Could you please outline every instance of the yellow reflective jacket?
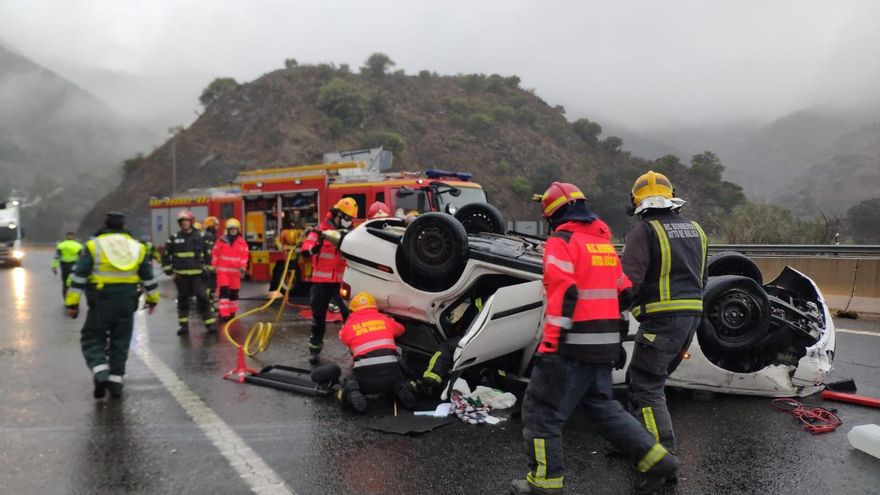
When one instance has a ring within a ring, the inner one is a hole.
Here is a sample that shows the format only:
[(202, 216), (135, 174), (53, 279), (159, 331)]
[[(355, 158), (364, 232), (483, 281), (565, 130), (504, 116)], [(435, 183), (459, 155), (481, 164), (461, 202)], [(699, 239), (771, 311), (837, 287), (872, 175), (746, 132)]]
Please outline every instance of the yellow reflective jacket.
[(83, 247), (83, 245), (75, 240), (69, 240), (67, 239), (60, 242), (56, 245), (56, 254), (53, 260), (52, 265), (53, 268), (58, 268), (59, 262), (68, 263), (76, 262)]

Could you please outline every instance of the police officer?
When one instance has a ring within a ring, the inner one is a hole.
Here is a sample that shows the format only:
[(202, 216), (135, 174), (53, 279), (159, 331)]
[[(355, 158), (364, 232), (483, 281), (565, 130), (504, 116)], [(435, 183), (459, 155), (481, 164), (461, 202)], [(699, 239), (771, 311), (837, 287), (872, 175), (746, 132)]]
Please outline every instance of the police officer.
[(667, 377), (676, 369), (700, 324), (702, 315), (702, 292), (706, 277), (707, 239), (700, 225), (678, 214), (685, 201), (674, 197), (674, 190), (668, 178), (662, 174), (650, 171), (635, 180), (631, 194), (632, 213), (639, 216), (639, 221), (627, 235), (622, 260), (623, 270), (632, 282), (633, 305), (632, 313), (641, 323), (635, 339), (634, 354), (628, 371), (629, 383), (629, 399), (631, 411), (667, 449), (674, 452), (677, 448), (664, 391)]
[(182, 210), (177, 217), (180, 230), (169, 238), (166, 242), (163, 254), (163, 271), (173, 277), (177, 290), (178, 320), (179, 324), (178, 335), (186, 335), (189, 331), (189, 318), (190, 302), (193, 297), (197, 299), (198, 309), (208, 332), (215, 332), (217, 328), (216, 319), (211, 309), (202, 277), (205, 260), (204, 240), (202, 234), (193, 228), (194, 220), (194, 214), (187, 210)]
[(310, 352), (310, 364), (320, 364), (320, 353), (323, 347), (323, 339), (326, 328), (326, 314), (331, 301), (334, 301), (342, 313), (344, 321), (350, 314), (339, 294), (339, 289), (345, 267), (345, 262), (336, 246), (325, 238), (325, 232), (351, 228), (358, 213), (358, 206), (353, 198), (346, 197), (339, 200), (328, 213), (325, 220), (320, 223), (317, 230), (311, 230), (302, 245), (301, 252), (312, 257), (312, 268), (310, 296), (310, 304), (312, 315), (311, 337), (308, 345)]
[(71, 273), (71, 285), (66, 297), (67, 314), (72, 318), (78, 317), (81, 294), (85, 291), (88, 307), (86, 320), (81, 332), (81, 349), (87, 365), (93, 374), (95, 399), (103, 397), (108, 389), (112, 396), (122, 395), (123, 381), (133, 327), (133, 314), (137, 309), (139, 293), (139, 284), (143, 286), (146, 305), (150, 314), (159, 301), (158, 285), (154, 278), (150, 259), (146, 255), (145, 247), (124, 230), (124, 216), (117, 212), (109, 212), (105, 221), (105, 228), (97, 232), (93, 238), (87, 241)]
[(414, 409), (416, 405), (415, 384), (406, 378), (394, 340), (406, 331), (403, 325), (378, 311), (374, 297), (365, 291), (354, 296), (351, 305), (351, 315), (339, 332), (339, 340), (350, 349), (353, 359), (352, 375), (338, 391), (338, 398), (349, 405), (359, 414), (367, 410), (366, 395), (392, 392), (406, 409)]
[(68, 277), (81, 251), (83, 246), (76, 240), (74, 232), (67, 232), (65, 240), (59, 242), (56, 246), (56, 253), (52, 263), (52, 273), (57, 275), (60, 264), (62, 285), (62, 296), (66, 297), (68, 286)]
[(546, 243), (543, 275), (547, 301), (543, 335), (522, 406), (523, 432), (530, 469), (525, 480), (514, 480), (509, 491), (513, 494), (562, 494), (564, 484), (564, 470), (562, 428), (577, 406), (583, 405), (589, 418), (602, 436), (614, 446), (628, 455), (644, 475), (640, 482), (640, 491), (653, 491), (665, 478), (674, 476), (679, 460), (653, 438), (612, 396), (612, 366), (620, 359), (621, 339), (618, 297), (630, 284), (621, 269), (618, 257), (610, 240), (610, 229), (589, 208), (583, 193), (573, 184), (554, 182), (543, 195), (537, 197), (553, 233)]

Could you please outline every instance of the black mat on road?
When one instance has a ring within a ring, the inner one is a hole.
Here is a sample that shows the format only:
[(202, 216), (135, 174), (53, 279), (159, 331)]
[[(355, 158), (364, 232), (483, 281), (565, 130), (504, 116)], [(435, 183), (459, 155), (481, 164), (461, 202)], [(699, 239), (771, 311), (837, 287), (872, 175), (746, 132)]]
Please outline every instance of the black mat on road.
[(450, 424), (449, 418), (438, 418), (427, 416), (417, 416), (410, 414), (403, 414), (396, 416), (387, 416), (374, 418), (366, 424), (366, 428), (371, 430), (402, 435), (426, 433), (436, 428)]

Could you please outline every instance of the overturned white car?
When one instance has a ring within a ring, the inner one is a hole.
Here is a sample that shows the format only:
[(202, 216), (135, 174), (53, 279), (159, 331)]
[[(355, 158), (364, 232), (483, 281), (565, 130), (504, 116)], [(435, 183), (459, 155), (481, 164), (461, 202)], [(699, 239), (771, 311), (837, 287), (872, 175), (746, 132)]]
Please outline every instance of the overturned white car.
[[(515, 233), (500, 235), (504, 224), (497, 210), (486, 204), (470, 204), (458, 211), (454, 217), (443, 213), (425, 213), (407, 226), (403, 220), (385, 219), (369, 221), (346, 235), (340, 248), (349, 265), (343, 278), (351, 293), (371, 291), (382, 310), (404, 322), (408, 332), (398, 340), (411, 369), (418, 369), (455, 331), (464, 333), (454, 354), (453, 372), (479, 367), (503, 370), (508, 378), (526, 380), (531, 372), (531, 363), (541, 337), (545, 301), (541, 279), (544, 239)], [(768, 396), (805, 396), (819, 391), (831, 370), (835, 341), (833, 321), (819, 289), (811, 279), (788, 267), (774, 281), (764, 284), (757, 266), (744, 255), (729, 252), (712, 255), (707, 266), (709, 278), (704, 295), (704, 318), (686, 358), (668, 380), (670, 386), (727, 393)], [(623, 343), (629, 357), (638, 323), (631, 320), (628, 342)], [(615, 371), (615, 383), (623, 383), (626, 370)]]

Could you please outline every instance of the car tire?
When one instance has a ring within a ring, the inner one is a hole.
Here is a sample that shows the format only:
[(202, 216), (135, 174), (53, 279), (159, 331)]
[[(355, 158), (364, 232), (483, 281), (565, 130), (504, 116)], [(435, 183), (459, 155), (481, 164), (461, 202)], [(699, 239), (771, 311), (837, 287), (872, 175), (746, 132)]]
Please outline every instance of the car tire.
[(436, 212), (429, 212), (418, 216), (406, 229), (398, 249), (398, 268), (404, 281), (418, 289), (431, 292), (440, 292), (449, 288), (458, 280), (465, 266), (468, 255), (468, 244), (467, 233), (460, 222), (447, 214)]
[(736, 275), (726, 275), (709, 278), (703, 297), (704, 311), (704, 320), (698, 331), (700, 345), (731, 354), (740, 353), (752, 350), (768, 333), (771, 321), (769, 298), (757, 281), (749, 277)]
[(471, 203), (464, 206), (456, 212), (454, 216), (463, 226), (468, 234), (477, 234), (485, 232), (499, 234), (504, 234), (506, 230), (506, 225), (502, 215), (498, 209), (492, 205), (487, 203)]
[(747, 277), (752, 279), (760, 285), (763, 285), (763, 278), (760, 270), (754, 261), (741, 253), (732, 251), (724, 251), (710, 256), (707, 261), (707, 275), (710, 277), (729, 275), (735, 275)]

